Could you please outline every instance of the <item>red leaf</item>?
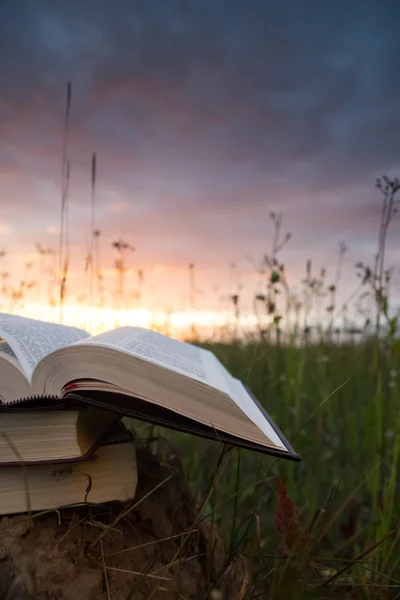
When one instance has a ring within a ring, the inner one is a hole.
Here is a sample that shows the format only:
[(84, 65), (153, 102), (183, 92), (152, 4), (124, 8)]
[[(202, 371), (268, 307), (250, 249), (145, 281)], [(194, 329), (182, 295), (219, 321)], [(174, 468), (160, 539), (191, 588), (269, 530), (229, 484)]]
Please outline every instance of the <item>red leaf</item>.
[(298, 528), (297, 515), (297, 511), (294, 503), (287, 495), (287, 490), (285, 481), (281, 479), (278, 482), (278, 501), (274, 516), (274, 521), (276, 529), (281, 536), (285, 538), (288, 532)]
[(292, 549), (296, 546), (300, 545), (304, 550), (307, 545), (308, 536), (299, 525), (298, 520), (298, 516), (296, 507), (292, 499), (287, 496), (287, 490), (285, 481), (281, 479), (278, 482), (277, 490), (278, 494), (278, 500), (274, 516), (274, 520), (275, 528), (282, 538), (282, 545), (285, 552)]

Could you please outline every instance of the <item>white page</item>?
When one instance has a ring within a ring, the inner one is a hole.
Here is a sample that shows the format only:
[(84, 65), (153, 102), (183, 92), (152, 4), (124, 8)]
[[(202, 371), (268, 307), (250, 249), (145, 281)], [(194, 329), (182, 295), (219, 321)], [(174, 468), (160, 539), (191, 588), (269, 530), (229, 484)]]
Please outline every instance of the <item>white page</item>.
[(15, 354), (9, 345), (6, 341), (1, 341), (0, 344), (0, 356), (1, 358), (6, 360), (12, 364), (21, 371), (21, 372), (25, 377), (25, 374)]
[(222, 363), (221, 364), (215, 356), (214, 359), (219, 365), (220, 376), (224, 377), (229, 390), (228, 392), (231, 398), (254, 424), (266, 435), (268, 439), (280, 449), (287, 450), (277, 434), (247, 391), (242, 382), (238, 379), (232, 376)]
[(262, 412), (250, 396), (240, 380), (233, 378), (233, 387), (231, 396), (243, 411), (258, 427), (267, 437), (272, 442), (280, 449), (287, 450), (277, 434), (263, 414)]
[(8, 314), (0, 314), (0, 336), (8, 343), (19, 362), (24, 373), (28, 381), (31, 382), (33, 370), (42, 358), (53, 351), (89, 336), (88, 333), (80, 329), (36, 320)]
[(191, 378), (221, 390), (229, 394), (227, 383), (219, 372), (218, 366), (213, 359), (213, 355), (208, 351), (197, 347), (191, 344), (179, 341), (153, 331), (134, 327), (121, 327), (114, 330), (84, 339), (78, 344), (96, 344), (103, 345), (118, 349)]
[(17, 358), (15, 354), (12, 350), (8, 343), (5, 341), (1, 341), (0, 344), (0, 355), (13, 358), (13, 362), (17, 361)]

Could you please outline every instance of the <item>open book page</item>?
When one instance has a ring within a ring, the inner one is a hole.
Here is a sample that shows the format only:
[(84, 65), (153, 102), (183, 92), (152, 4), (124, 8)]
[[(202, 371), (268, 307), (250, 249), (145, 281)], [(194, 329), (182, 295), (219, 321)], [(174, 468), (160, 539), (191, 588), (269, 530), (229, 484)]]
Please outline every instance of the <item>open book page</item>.
[(287, 449), (271, 425), (257, 405), (253, 400), (249, 394), (241, 381), (232, 377), (232, 391), (231, 396), (242, 410), (247, 415), (249, 419), (253, 421), (272, 443), (282, 450), (287, 450)]
[(186, 376), (225, 392), (229, 393), (228, 387), (224, 378), (219, 372), (218, 361), (215, 361), (213, 355), (207, 351), (190, 344), (173, 339), (153, 331), (134, 327), (121, 327), (114, 330), (84, 339), (80, 343), (87, 344), (87, 343), (103, 345), (118, 349)]
[(6, 360), (12, 364), (21, 371), (21, 372), (25, 377), (25, 375), (17, 358), (13, 351), (7, 342), (1, 340), (0, 345), (0, 358), (2, 358)]
[(3, 357), (7, 358), (9, 360), (11, 359), (13, 362), (18, 364), (18, 360), (16, 356), (9, 345), (6, 341), (1, 341), (0, 344), (0, 356)]
[(9, 402), (17, 399), (21, 396), (29, 396), (31, 392), (30, 384), (17, 358), (8, 343), (4, 341), (0, 341), (0, 404), (3, 405)]
[(229, 389), (229, 394), (232, 399), (246, 415), (249, 419), (255, 423), (258, 427), (267, 437), (270, 441), (280, 449), (287, 450), (285, 446), (258, 406), (252, 399), (242, 382), (238, 379), (232, 376), (222, 363), (219, 362), (217, 358), (212, 355), (215, 360), (219, 365), (219, 370), (220, 376), (223, 376)]
[(18, 360), (24, 374), (28, 381), (31, 382), (33, 370), (43, 357), (57, 349), (68, 345), (79, 340), (89, 336), (89, 334), (81, 329), (50, 323), (35, 320), (13, 315), (5, 314), (0, 314), (0, 335), (8, 344)]

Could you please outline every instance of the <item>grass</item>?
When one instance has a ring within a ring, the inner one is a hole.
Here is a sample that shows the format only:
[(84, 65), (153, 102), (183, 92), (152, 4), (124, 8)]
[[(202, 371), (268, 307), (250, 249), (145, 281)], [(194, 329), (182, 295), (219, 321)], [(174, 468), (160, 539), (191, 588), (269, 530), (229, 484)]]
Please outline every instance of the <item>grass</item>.
[[(233, 555), (249, 557), (255, 581), (253, 591), (248, 590), (246, 598), (255, 597), (260, 586), (269, 591), (264, 598), (279, 598), (296, 591), (296, 597), (312, 598), (311, 591), (317, 586), (319, 598), (331, 597), (332, 591), (348, 586), (361, 597), (381, 598), (384, 591), (400, 593), (400, 556), (397, 550), (400, 498), (397, 468), (400, 442), (399, 351), (396, 344), (384, 344), (372, 339), (359, 344), (340, 345), (323, 342), (305, 347), (270, 345), (258, 342), (250, 344), (214, 344), (208, 345), (234, 375), (246, 381), (302, 457), (302, 463), (296, 464), (236, 448), (229, 453), (229, 461), (210, 498), (209, 489), (210, 471), (222, 449), (219, 444), (165, 430), (158, 431), (177, 451), (194, 495), (209, 498), (203, 514), (218, 527)], [(301, 565), (302, 550), (294, 551), (290, 560), (279, 552), (280, 539), (274, 524), (274, 514), (277, 504), (276, 484), (281, 477), (287, 481), (288, 495), (298, 508), (300, 525), (311, 533), (312, 555)], [(288, 580), (293, 582), (293, 590), (288, 592)], [(341, 567), (344, 574), (332, 578)], [(298, 595), (303, 586), (305, 595)], [(155, 450), (161, 451), (161, 441)], [(316, 572), (313, 563), (319, 565)]]

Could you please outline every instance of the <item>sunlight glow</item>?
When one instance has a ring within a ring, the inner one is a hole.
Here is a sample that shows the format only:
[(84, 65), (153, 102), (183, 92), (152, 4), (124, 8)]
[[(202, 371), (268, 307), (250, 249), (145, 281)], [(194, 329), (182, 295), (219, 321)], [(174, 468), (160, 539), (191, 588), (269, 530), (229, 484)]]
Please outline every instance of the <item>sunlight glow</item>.
[[(79, 327), (86, 330), (94, 335), (121, 326), (134, 326), (155, 330), (181, 339), (187, 336), (194, 327), (199, 334), (211, 335), (218, 330), (235, 325), (235, 320), (232, 313), (219, 311), (183, 311), (179, 312), (153, 311), (145, 308), (119, 311), (105, 308), (92, 308), (75, 304), (67, 304), (63, 307), (62, 316), (62, 324)], [(58, 307), (42, 304), (32, 304), (27, 305), (16, 312), (22, 316), (52, 322), (60, 322), (60, 311)], [(243, 315), (237, 325), (246, 328), (254, 327), (256, 320), (254, 315)]]

